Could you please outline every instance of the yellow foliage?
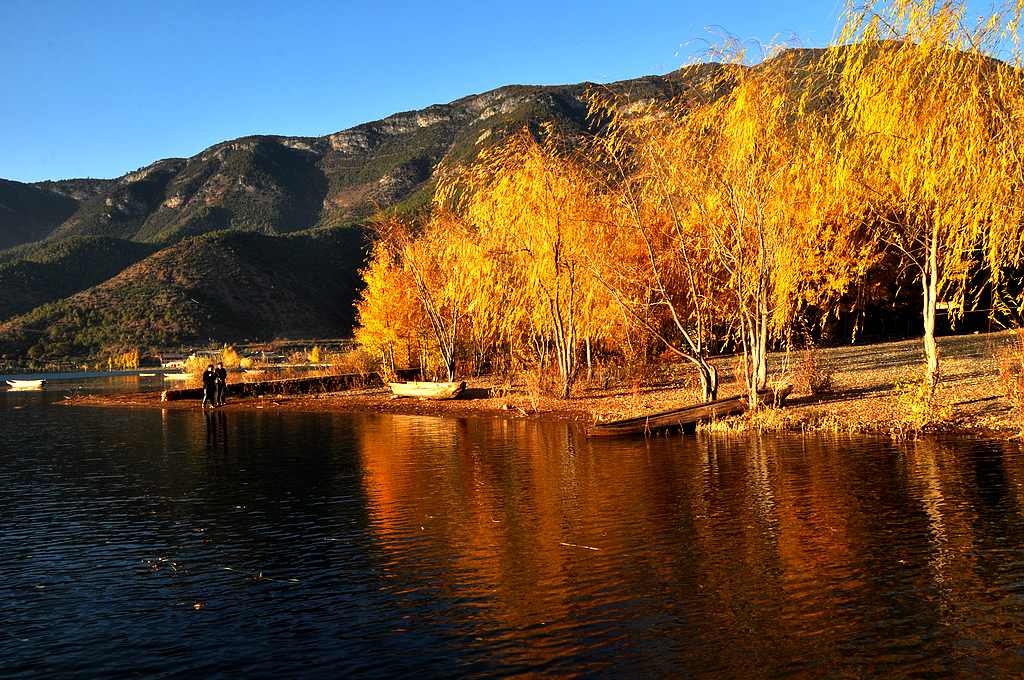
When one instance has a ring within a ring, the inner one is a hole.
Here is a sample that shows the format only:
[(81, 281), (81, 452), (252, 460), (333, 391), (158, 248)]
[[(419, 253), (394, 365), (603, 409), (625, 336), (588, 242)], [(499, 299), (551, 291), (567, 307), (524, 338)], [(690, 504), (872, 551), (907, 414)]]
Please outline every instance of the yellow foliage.
[[(591, 109), (603, 132), (588, 143), (564, 139), (551, 124), (524, 131), (483, 152), (471, 166), (451, 169), (438, 188), (431, 214), (416, 222), (381, 219), (358, 306), (357, 342), (391, 374), (400, 367), (436, 368), (450, 379), (468, 362), (477, 370), (499, 358), (505, 366), (532, 365), (539, 376), (556, 367), (562, 396), (570, 395), (585, 349), (646, 358), (657, 343), (697, 367), (706, 397), (713, 396), (718, 377), (706, 358), (729, 347), (743, 351), (743, 376), (751, 393), (767, 384), (767, 350), (788, 341), (802, 313), (812, 307), (824, 321), (839, 313), (841, 300), (885, 253), (898, 253), (922, 283), (931, 389), (939, 367), (932, 337), (938, 296), (963, 299), (977, 265), (984, 261), (997, 279), (1007, 264), (1021, 261), (1024, 202), (1024, 80), (1014, 36), (1024, 0), (1015, 0), (968, 29), (963, 3), (920, 0), (873, 1), (849, 11), (835, 44), (818, 60), (792, 53), (749, 67), (742, 51), (727, 44), (720, 61), (695, 67), (696, 83), (669, 104), (622, 102), (607, 94), (593, 95)], [(923, 424), (941, 416), (929, 397), (925, 412), (908, 395), (908, 422)], [(991, 58), (1005, 53), (1015, 57), (1011, 64)]]
[(894, 425), (894, 434), (915, 437), (926, 430), (940, 428), (953, 418), (953, 408), (937, 395), (927, 380), (896, 385), (897, 404), (900, 414), (899, 420)]
[(126, 370), (137, 369), (139, 366), (140, 353), (138, 349), (134, 349), (108, 356), (106, 363), (108, 370)]
[(190, 356), (184, 360), (184, 372), (190, 373), (194, 375), (202, 374), (213, 361), (209, 357)]
[[(1022, 3), (1014, 2), (999, 6), (971, 27), (965, 3), (916, 0), (872, 1), (850, 12), (825, 65), (831, 83), (827, 95), (842, 103), (829, 125), (844, 169), (831, 188), (866, 208), (864, 218), (877, 245), (899, 254), (923, 287), (927, 378), (934, 388), (938, 375), (938, 355), (934, 340), (935, 313), (940, 296), (951, 302), (950, 310), (963, 310), (971, 278), (981, 264), (987, 265), (997, 288), (1004, 265), (1021, 261), (1024, 163), (1020, 150), (1024, 144), (1024, 92), (1016, 34)], [(1013, 64), (996, 60), (1010, 55)]]
[(241, 357), (233, 346), (225, 346), (221, 352), (221, 361), (226, 368), (235, 368), (239, 367), (241, 361)]

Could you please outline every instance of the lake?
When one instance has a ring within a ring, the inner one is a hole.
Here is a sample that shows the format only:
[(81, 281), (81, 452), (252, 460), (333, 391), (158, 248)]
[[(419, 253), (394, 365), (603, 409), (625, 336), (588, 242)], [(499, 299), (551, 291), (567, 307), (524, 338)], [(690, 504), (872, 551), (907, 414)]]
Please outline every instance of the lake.
[[(132, 410), (64, 407), (56, 403), (79, 383), (54, 381), (46, 392), (0, 392), (0, 677), (341, 677), (554, 675), (619, 677), (1006, 676), (1024, 674), (1024, 454), (1019, 444), (960, 438), (898, 443), (872, 438), (703, 436), (587, 441), (574, 426), (521, 420), (451, 419), (384, 415)], [(159, 378), (90, 378), (86, 391), (159, 389)]]

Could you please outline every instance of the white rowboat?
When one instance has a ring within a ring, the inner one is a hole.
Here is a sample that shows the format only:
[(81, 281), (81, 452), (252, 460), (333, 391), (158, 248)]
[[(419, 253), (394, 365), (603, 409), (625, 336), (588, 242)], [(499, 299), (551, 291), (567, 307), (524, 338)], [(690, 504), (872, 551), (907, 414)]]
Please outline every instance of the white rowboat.
[(452, 399), (457, 397), (464, 391), (466, 386), (465, 382), (398, 382), (389, 384), (390, 389), (398, 397), (415, 397), (429, 399)]
[(191, 379), (194, 376), (190, 373), (168, 373), (163, 376), (165, 380), (171, 380), (182, 381)]
[(46, 383), (46, 380), (5, 380), (11, 389), (27, 390), (34, 389), (42, 389)]

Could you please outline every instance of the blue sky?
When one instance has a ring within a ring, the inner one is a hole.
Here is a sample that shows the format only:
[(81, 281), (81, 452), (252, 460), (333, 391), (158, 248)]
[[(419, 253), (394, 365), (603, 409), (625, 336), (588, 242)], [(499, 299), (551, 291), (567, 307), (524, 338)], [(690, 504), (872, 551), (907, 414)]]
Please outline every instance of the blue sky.
[(208, 2), (4, 0), (0, 3), (0, 63), (4, 64), (0, 95), (0, 177), (25, 181), (74, 177), (114, 177), (163, 157), (189, 156), (216, 142), (249, 134), (321, 135), (404, 110), (420, 108), (511, 83), (545, 84), (615, 80), (671, 71), (702, 53), (717, 31), (765, 43), (781, 38), (809, 45), (825, 45), (832, 35), (842, 0), (738, 0), (655, 2), (557, 2), (534, 0), (506, 3), (472, 2), (326, 2), (288, 1)]

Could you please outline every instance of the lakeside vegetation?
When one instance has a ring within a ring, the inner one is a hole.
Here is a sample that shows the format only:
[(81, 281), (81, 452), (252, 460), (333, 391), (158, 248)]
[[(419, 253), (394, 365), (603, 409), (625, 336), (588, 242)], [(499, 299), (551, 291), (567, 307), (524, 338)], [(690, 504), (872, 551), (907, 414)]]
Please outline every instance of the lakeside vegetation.
[(962, 3), (894, 0), (849, 10), (834, 45), (824, 50), (791, 50), (751, 67), (739, 46), (727, 44), (713, 63), (697, 66), (691, 86), (671, 101), (630, 101), (596, 87), (589, 102), (596, 135), (572, 138), (554, 123), (526, 129), (465, 165), (446, 168), (429, 212), (414, 220), (393, 217), (380, 220), (358, 307), (357, 341), (389, 371), (413, 366), (450, 381), (464, 374), (529, 372), (561, 399), (571, 397), (578, 381), (603, 361), (643, 367), (666, 355), (689, 364), (707, 401), (718, 396), (720, 353), (738, 353), (737, 372), (752, 402), (769, 381), (768, 352), (794, 346), (841, 315), (853, 313), (874, 279), (887, 277), (919, 289), (924, 358), (920, 379), (905, 387), (907, 398), (932, 415), (941, 371), (935, 333), (941, 308), (955, 321), (983, 299), (1002, 320), (1020, 319), (1020, 290), (1006, 273), (1021, 265), (1024, 162), (1024, 82), (1016, 37), (1022, 4), (1014, 1), (973, 25)]

